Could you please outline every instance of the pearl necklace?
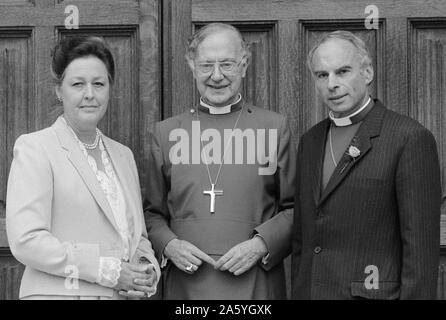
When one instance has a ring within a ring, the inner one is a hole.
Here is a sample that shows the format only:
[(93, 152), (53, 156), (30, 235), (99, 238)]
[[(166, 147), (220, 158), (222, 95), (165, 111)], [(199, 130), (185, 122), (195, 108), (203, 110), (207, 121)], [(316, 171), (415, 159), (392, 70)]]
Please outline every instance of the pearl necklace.
[(91, 150), (96, 148), (97, 147), (100, 140), (101, 133), (100, 132), (98, 128), (96, 128), (96, 136), (94, 142), (91, 144), (86, 143), (82, 142), (81, 142), (85, 147), (87, 149)]
[(65, 123), (71, 131), (78, 142), (83, 145), (86, 149), (92, 150), (96, 148), (98, 145), (102, 134), (100, 130), (97, 127), (96, 130), (96, 134), (94, 142), (91, 144), (85, 143), (81, 141), (80, 140), (75, 132), (74, 133), (73, 127), (69, 121), (69, 120), (64, 117), (62, 117)]

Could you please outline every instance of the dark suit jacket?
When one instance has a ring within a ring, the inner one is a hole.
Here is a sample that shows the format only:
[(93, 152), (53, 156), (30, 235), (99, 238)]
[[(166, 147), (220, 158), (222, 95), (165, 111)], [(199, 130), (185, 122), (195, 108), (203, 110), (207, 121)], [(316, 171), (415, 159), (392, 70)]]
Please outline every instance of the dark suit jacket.
[[(440, 171), (436, 143), (432, 134), (415, 120), (386, 109), (377, 99), (375, 105), (360, 127), (353, 141), (360, 151), (360, 156), (354, 159), (347, 154), (341, 159), (325, 189), (321, 192), (321, 174), (329, 120), (325, 119), (309, 130), (300, 140), (297, 165), (297, 182), (293, 234), (292, 273), (292, 299), (352, 299), (359, 298), (382, 299), (435, 299), (436, 295), (439, 257), (439, 231), (441, 192)], [(364, 272), (368, 265), (377, 267), (379, 277), (378, 289), (367, 289), (365, 284), (369, 274)]]

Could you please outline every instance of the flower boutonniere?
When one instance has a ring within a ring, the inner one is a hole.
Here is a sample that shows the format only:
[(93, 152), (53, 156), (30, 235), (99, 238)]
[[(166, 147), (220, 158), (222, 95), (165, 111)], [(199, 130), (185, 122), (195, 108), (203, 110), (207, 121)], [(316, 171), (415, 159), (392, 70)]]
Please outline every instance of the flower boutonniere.
[(357, 147), (357, 141), (356, 137), (354, 137), (351, 143), (346, 152), (346, 154), (349, 158), (349, 161), (346, 162), (340, 173), (342, 173), (348, 166), (351, 162), (355, 162), (357, 159), (361, 154), (359, 147)]
[(356, 146), (350, 145), (348, 149), (348, 153), (350, 157), (354, 160), (358, 157), (359, 157), (361, 153), (359, 149)]

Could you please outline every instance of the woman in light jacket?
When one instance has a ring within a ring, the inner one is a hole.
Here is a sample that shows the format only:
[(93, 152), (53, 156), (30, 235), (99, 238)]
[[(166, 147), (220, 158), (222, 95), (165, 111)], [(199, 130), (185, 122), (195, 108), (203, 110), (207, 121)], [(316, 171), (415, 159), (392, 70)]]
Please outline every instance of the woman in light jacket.
[(7, 194), (6, 223), (9, 244), (14, 257), (26, 266), (20, 288), (20, 299), (119, 299), (147, 297), (155, 293), (160, 274), (159, 266), (154, 256), (151, 244), (147, 239), (140, 192), (139, 180), (135, 160), (129, 148), (105, 136), (96, 126), (106, 112), (114, 78), (114, 63), (112, 55), (102, 39), (95, 37), (68, 37), (60, 42), (53, 51), (52, 70), (57, 81), (56, 92), (59, 101), (63, 103), (64, 112), (51, 127), (18, 137), (14, 147), (14, 156), (9, 176)]

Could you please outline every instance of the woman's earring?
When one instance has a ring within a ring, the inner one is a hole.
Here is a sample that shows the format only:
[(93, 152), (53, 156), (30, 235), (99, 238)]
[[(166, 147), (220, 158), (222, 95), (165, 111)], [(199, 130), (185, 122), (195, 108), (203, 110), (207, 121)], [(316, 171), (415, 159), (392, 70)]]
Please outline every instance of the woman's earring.
[(62, 97), (61, 99), (58, 95), (57, 100), (60, 104), (61, 103), (63, 102)]

